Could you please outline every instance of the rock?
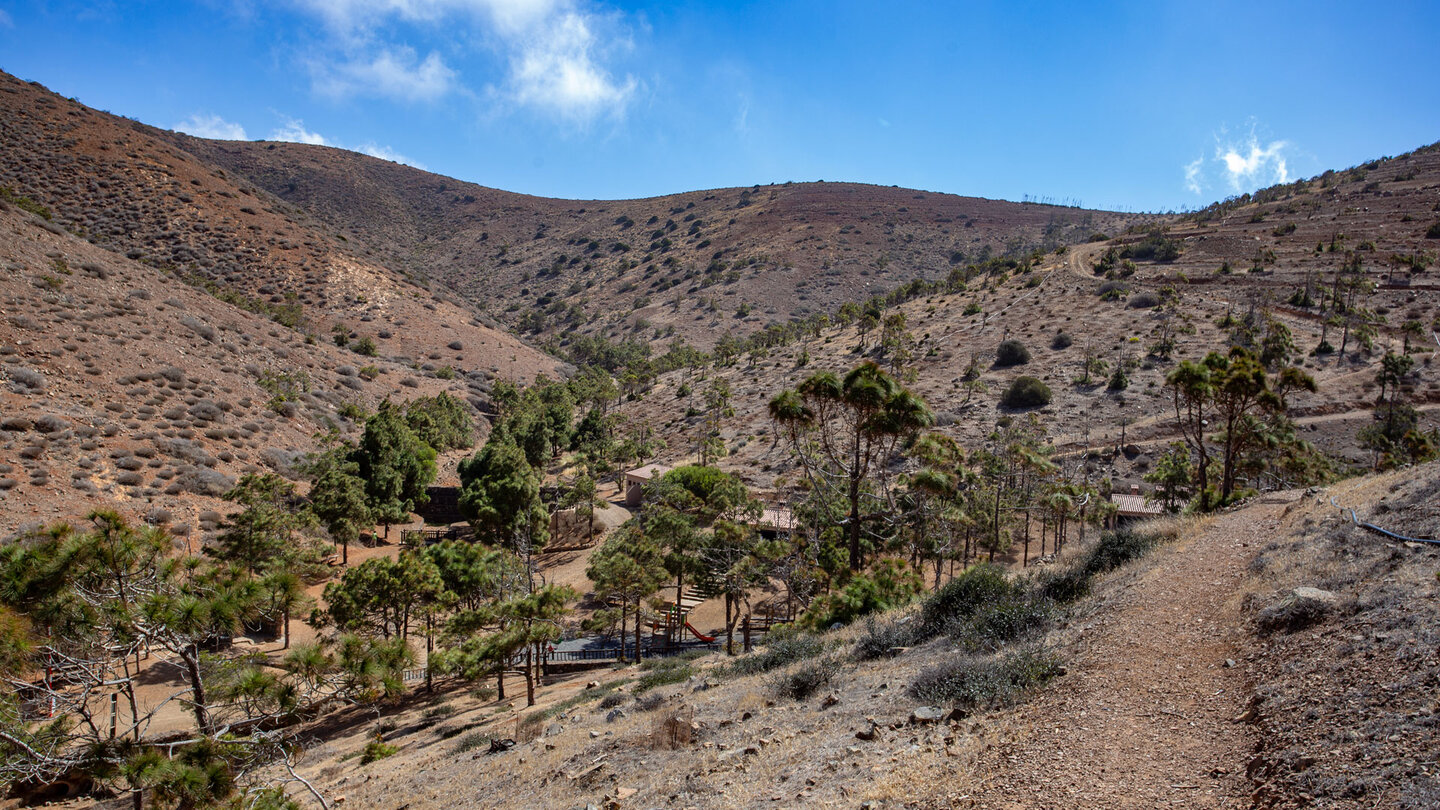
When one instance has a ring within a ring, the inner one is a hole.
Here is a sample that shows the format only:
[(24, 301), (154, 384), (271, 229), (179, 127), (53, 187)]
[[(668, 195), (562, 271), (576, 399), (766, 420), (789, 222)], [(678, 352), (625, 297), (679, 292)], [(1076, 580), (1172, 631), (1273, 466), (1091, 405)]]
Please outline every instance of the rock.
[(756, 746), (748, 746), (743, 751), (743, 756), (758, 756), (760, 753), (760, 747)]
[(589, 733), (590, 738), (593, 739), (599, 738), (601, 736), (600, 732), (592, 729)]
[(944, 719), (946, 713), (941, 708), (933, 706), (922, 706), (913, 710), (910, 716), (910, 722), (917, 724), (928, 724), (937, 723)]
[(822, 699), (820, 706), (822, 709), (831, 707), (838, 704), (840, 701), (837, 695), (831, 693)]
[(1328, 607), (1336, 605), (1339, 600), (1338, 595), (1333, 592), (1312, 587), (1299, 587), (1291, 590), (1291, 597), (1299, 602), (1307, 600), (1318, 602)]
[(622, 719), (627, 716), (625, 711), (623, 709), (617, 708), (610, 711), (606, 716), (606, 722), (614, 722), (619, 719)]
[(545, 729), (545, 736), (550, 737), (557, 736), (562, 733), (564, 730), (563, 726), (557, 723), (552, 723)]
[(515, 740), (506, 738), (508, 739), (492, 739), (490, 743), (489, 752), (493, 754), (506, 752), (514, 748), (517, 744)]
[(1237, 662), (1233, 659), (1226, 658), (1224, 662), (1224, 668), (1233, 668), (1237, 666)]
[(753, 713), (749, 711), (742, 712), (740, 719), (742, 721), (747, 721), (753, 717)]
[(635, 795), (639, 792), (636, 788), (619, 787), (616, 791), (615, 798), (622, 801)]
[(597, 681), (591, 681), (586, 684), (585, 689), (595, 689), (600, 687), (600, 683)]
[(878, 729), (875, 725), (871, 725), (866, 728), (856, 733), (855, 737), (860, 740), (865, 741), (871, 741), (875, 740), (878, 734)]

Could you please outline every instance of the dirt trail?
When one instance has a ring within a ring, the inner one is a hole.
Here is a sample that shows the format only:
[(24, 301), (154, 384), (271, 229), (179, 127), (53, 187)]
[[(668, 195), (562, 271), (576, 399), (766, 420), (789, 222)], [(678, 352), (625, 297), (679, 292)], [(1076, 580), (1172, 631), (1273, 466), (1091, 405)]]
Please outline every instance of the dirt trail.
[(1248, 806), (1251, 787), (1244, 770), (1255, 749), (1252, 727), (1234, 720), (1245, 712), (1251, 690), (1242, 666), (1227, 666), (1227, 660), (1243, 662), (1244, 629), (1236, 594), (1251, 559), (1276, 526), (1283, 504), (1295, 499), (1293, 492), (1224, 516), (1159, 555), (1153, 563), (1099, 598), (1106, 600), (1084, 622), (1068, 675), (1012, 714), (1005, 733), (981, 756), (967, 795), (950, 797), (985, 807), (1038, 808), (1071, 807), (1108, 808), (1148, 807), (1225, 808)]

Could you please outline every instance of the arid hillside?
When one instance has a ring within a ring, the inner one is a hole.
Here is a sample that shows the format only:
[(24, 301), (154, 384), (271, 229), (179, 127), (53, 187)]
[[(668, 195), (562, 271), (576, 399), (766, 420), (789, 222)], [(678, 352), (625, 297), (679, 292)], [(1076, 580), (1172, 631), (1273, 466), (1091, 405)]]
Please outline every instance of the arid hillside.
[(42, 207), (51, 226), (112, 253), (111, 261), (129, 259), (168, 279), (184, 282), (229, 303), (296, 330), (329, 339), (338, 331), (357, 339), (369, 337), (380, 355), (420, 363), (433, 361), (519, 380), (556, 367), (555, 362), (475, 317), (473, 310), (435, 296), (357, 250), (319, 220), (177, 147), (167, 133), (93, 109), (0, 73), (0, 116), (7, 124), (0, 132), (0, 185)]
[(1049, 205), (1015, 203), (849, 183), (795, 183), (693, 192), (640, 200), (580, 201), (545, 199), (495, 190), (336, 149), (290, 144), (220, 142), (173, 136), (178, 146), (304, 210), (380, 262), (455, 294), (487, 314), (538, 340), (553, 338), (563, 344), (576, 333), (668, 345), (676, 336), (707, 351), (722, 335), (745, 336), (765, 327), (832, 313), (841, 304), (884, 293), (914, 279), (935, 280), (967, 262), (1081, 241), (1098, 231), (1112, 233), (1146, 217)]
[[(1139, 481), (1177, 435), (1166, 375), (1180, 360), (1195, 360), (1240, 341), (1260, 349), (1267, 336), (1288, 335), (1287, 359), (1317, 380), (1317, 393), (1298, 392), (1287, 402), (1302, 437), (1346, 465), (1364, 470), (1374, 459), (1356, 440), (1357, 430), (1370, 423), (1379, 388), (1375, 376), (1383, 352), (1408, 347), (1417, 360), (1403, 387), (1427, 431), (1437, 425), (1440, 384), (1434, 365), (1440, 327), (1440, 288), (1433, 265), (1440, 250), (1440, 149), (1428, 148), (1250, 195), (1150, 228), (1054, 250), (1027, 266), (993, 266), (969, 279), (961, 289), (943, 286), (882, 313), (885, 318), (903, 313), (903, 336), (887, 346), (884, 327), (859, 322), (810, 332), (791, 342), (742, 355), (726, 368), (665, 373), (642, 401), (627, 403), (624, 410), (668, 438), (667, 458), (695, 457), (704, 420), (704, 396), (720, 380), (728, 385), (735, 414), (721, 429), (731, 457), (720, 463), (767, 487), (790, 468), (766, 409), (769, 398), (818, 371), (846, 371), (866, 358), (910, 377), (912, 387), (935, 411), (939, 428), (972, 448), (982, 446), (999, 419), (1036, 412), (1062, 456), (1083, 465), (1091, 481), (1111, 477), (1118, 486)], [(1053, 393), (1051, 404), (1021, 411), (999, 405), (1001, 394), (1022, 374), (1040, 378)], [(1020, 340), (1029, 354), (1027, 362), (1001, 367), (996, 351), (1005, 339)], [(1124, 388), (1111, 386), (1117, 368), (1125, 370)], [(1332, 299), (1337, 293), (1351, 308), (1338, 314)], [(1323, 338), (1334, 350), (1316, 355)]]

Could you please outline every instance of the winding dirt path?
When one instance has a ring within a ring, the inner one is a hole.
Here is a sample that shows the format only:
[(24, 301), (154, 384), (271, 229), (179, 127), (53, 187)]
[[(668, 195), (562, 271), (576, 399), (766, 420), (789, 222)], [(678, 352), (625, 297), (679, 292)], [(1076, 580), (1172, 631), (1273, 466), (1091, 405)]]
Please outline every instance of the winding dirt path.
[(1249, 562), (1277, 525), (1283, 504), (1296, 498), (1293, 492), (1223, 516), (1164, 551), (1150, 564), (1103, 592), (1095, 613), (1083, 618), (1067, 675), (1015, 711), (976, 766), (978, 784), (969, 785), (968, 795), (951, 796), (954, 805), (994, 808), (1138, 808), (1143, 807), (1228, 808), (1249, 807), (1251, 786), (1244, 770), (1256, 747), (1251, 726), (1235, 720), (1245, 712), (1252, 689), (1236, 661), (1242, 661), (1245, 632), (1236, 594)]

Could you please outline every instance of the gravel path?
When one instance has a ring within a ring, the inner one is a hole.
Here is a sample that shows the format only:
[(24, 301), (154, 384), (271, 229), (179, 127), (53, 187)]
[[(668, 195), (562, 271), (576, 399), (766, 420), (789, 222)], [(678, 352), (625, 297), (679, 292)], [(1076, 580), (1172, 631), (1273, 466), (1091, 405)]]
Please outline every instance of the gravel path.
[(1245, 712), (1251, 690), (1240, 670), (1227, 662), (1240, 659), (1245, 634), (1235, 595), (1250, 560), (1277, 524), (1281, 503), (1263, 503), (1215, 519), (1207, 528), (1163, 552), (1114, 592), (1083, 628), (1067, 676), (1012, 713), (1003, 733), (976, 763), (977, 785), (950, 799), (961, 806), (1031, 808), (1118, 808), (1141, 807), (1231, 808), (1249, 806), (1251, 786), (1244, 770), (1256, 747), (1252, 727), (1235, 719)]

